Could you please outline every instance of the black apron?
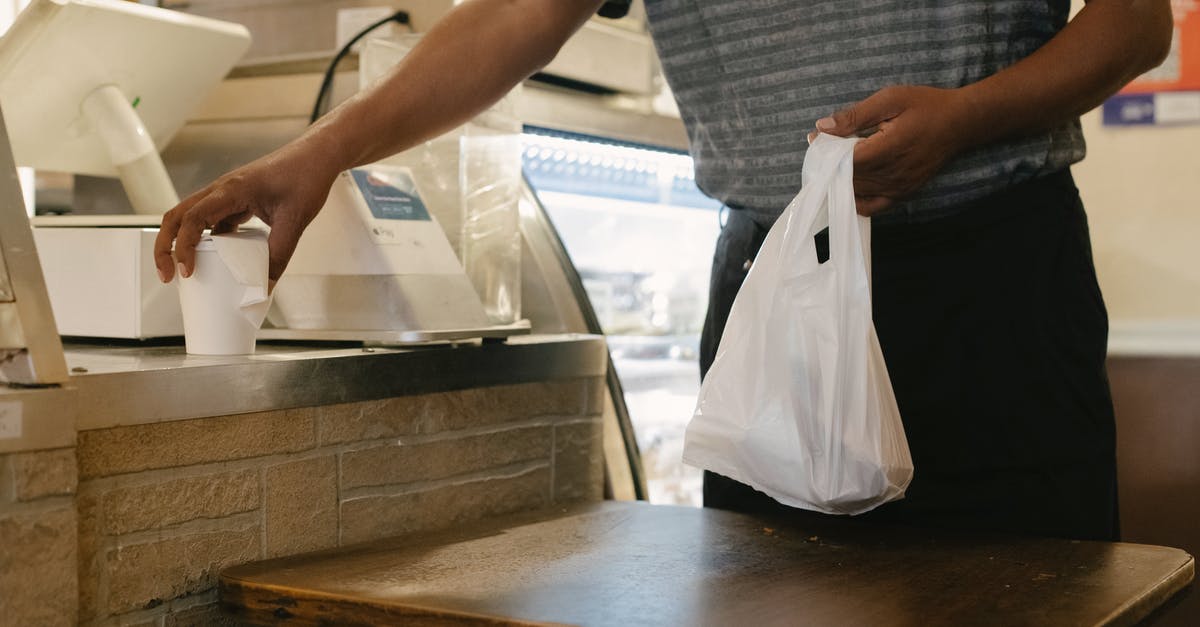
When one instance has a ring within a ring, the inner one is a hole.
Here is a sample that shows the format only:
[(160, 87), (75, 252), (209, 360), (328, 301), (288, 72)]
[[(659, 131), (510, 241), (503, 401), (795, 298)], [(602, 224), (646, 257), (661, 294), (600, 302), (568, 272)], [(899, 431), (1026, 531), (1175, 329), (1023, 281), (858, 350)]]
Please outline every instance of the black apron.
[[(873, 310), (875, 325), (899, 405), (916, 471), (905, 498), (856, 517), (868, 521), (1002, 531), (1083, 539), (1118, 539), (1114, 419), (1105, 366), (1108, 320), (1095, 275), (1085, 214), (1069, 171), (1034, 180), (967, 205), (952, 216), (924, 223), (877, 225), (872, 230)], [(709, 307), (701, 340), (701, 376), (711, 364), (735, 294), (774, 217), (733, 208), (719, 238), (713, 264)], [(822, 515), (782, 506), (762, 493), (713, 472), (704, 473), (704, 506), (804, 518)]]

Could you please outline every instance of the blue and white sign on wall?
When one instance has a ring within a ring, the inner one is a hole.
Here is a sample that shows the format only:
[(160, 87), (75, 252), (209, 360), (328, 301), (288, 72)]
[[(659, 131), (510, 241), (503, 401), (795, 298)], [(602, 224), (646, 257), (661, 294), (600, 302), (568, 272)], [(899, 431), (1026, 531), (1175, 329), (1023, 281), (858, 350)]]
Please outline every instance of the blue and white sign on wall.
[(1118, 94), (1105, 102), (1102, 109), (1103, 123), (1108, 126), (1164, 125), (1181, 124), (1200, 124), (1200, 92), (1187, 91), (1185, 92), (1163, 92)]

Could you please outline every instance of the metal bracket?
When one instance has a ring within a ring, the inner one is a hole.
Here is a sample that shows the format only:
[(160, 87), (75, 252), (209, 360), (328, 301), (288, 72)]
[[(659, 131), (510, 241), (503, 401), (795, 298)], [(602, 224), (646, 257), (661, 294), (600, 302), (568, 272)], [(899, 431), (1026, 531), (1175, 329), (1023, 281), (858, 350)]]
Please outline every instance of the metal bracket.
[(52, 312), (23, 199), (6, 128), (0, 111), (0, 358), (0, 382), (28, 385), (63, 384), (69, 378), (61, 341)]

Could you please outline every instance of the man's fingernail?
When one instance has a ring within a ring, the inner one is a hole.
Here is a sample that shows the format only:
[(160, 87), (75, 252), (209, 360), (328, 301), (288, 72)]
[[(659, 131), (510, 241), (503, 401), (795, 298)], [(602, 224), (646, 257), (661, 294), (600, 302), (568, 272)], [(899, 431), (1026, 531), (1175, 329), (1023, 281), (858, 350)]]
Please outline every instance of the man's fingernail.
[(835, 120), (831, 117), (825, 117), (817, 120), (816, 125), (817, 129), (824, 131), (828, 131), (833, 129), (837, 126)]
[(177, 268), (178, 274), (183, 278), (189, 278), (190, 274), (187, 272), (185, 267), (183, 263), (178, 263)]
[(157, 271), (157, 273), (161, 283), (168, 283), (169, 281), (165, 273), (160, 267)]

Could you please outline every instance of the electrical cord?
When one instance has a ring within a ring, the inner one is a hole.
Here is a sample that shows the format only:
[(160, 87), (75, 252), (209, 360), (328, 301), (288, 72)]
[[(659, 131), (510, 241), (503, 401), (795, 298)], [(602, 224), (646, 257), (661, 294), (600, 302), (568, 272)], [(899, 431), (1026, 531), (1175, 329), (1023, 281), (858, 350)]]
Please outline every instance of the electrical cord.
[(405, 11), (399, 11), (395, 14), (371, 24), (359, 32), (344, 45), (333, 58), (326, 70), (310, 117), (310, 124), (314, 123), (324, 112), (325, 104), (331, 90), (334, 75), (337, 67), (341, 61), (358, 41), (371, 32), (380, 27), (391, 22), (395, 22), (407, 26), (410, 32), (415, 32), (411, 25), (409, 13)]

